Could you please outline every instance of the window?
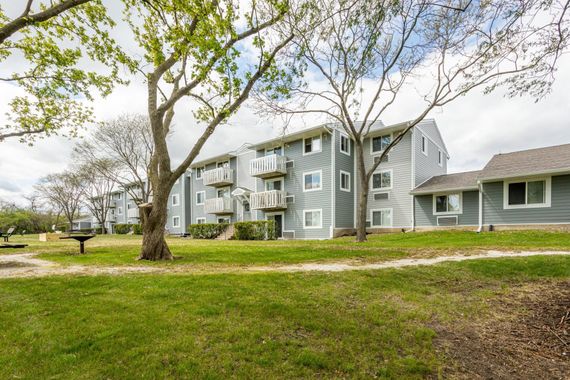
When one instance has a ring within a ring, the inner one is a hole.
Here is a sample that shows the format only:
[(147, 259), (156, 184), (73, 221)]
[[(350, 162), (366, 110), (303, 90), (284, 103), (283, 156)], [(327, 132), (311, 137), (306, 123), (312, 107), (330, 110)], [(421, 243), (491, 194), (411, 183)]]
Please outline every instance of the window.
[(118, 193), (116, 194), (115, 195), (115, 199), (117, 200), (121, 200), (122, 198), (122, 193)]
[(341, 134), (340, 137), (340, 150), (341, 152), (350, 156), (350, 140), (346, 134)]
[(376, 210), (371, 210), (371, 221), (372, 219), (371, 227), (392, 227), (392, 209), (378, 209)]
[(281, 178), (277, 179), (267, 180), (265, 182), (265, 189), (266, 191), (277, 190), (283, 190), (283, 179)]
[(382, 136), (372, 137), (371, 149), (371, 153), (376, 153), (384, 151), (386, 148), (391, 142), (391, 135), (386, 135)]
[(453, 193), (447, 194), (434, 195), (434, 214), (457, 214), (462, 212), (461, 197), (461, 193)]
[(196, 205), (203, 205), (205, 201), (205, 191), (201, 191), (196, 193)]
[(443, 159), (441, 150), (438, 150), (438, 164), (440, 167), (443, 166)]
[(122, 207), (118, 207), (118, 215), (122, 215), (123, 213), (123, 208)]
[(206, 222), (206, 218), (200, 217), (198, 218), (196, 218), (196, 223), (199, 224), (205, 224)]
[(373, 174), (372, 179), (372, 189), (375, 190), (380, 190), (391, 189), (392, 187), (392, 170), (384, 170), (386, 171), (381, 171)]
[(135, 208), (134, 207), (134, 205), (130, 203), (127, 204), (127, 209)]
[(282, 147), (280, 146), (272, 148), (269, 149), (266, 149), (265, 154), (267, 156), (276, 154), (275, 155), (281, 156), (282, 154)]
[(322, 148), (321, 140), (321, 136), (314, 136), (316, 137), (312, 137), (304, 139), (304, 147), (303, 154), (306, 155), (321, 152)]
[(196, 171), (196, 179), (201, 179), (204, 171), (206, 169), (203, 167), (199, 168), (197, 168)]
[(350, 173), (344, 171), (340, 171), (340, 189), (344, 191), (350, 192)]
[(178, 216), (173, 216), (172, 221), (172, 226), (175, 227), (180, 227), (180, 217)]
[(314, 171), (316, 172), (305, 173), (303, 174), (304, 182), (304, 192), (320, 190), (322, 189), (322, 184), (321, 179), (322, 175), (322, 171)]
[(423, 154), (427, 156), (428, 154), (428, 141), (426, 137), (422, 135), (421, 138), (421, 150)]
[(179, 194), (173, 194), (172, 197), (172, 206), (178, 206), (180, 204), (179, 201)]
[(519, 180), (509, 182), (505, 182), (504, 198), (504, 208), (521, 208), (544, 207), (550, 207), (551, 199), (551, 178), (545, 179)]
[(217, 191), (216, 193), (218, 198), (229, 198), (230, 196), (230, 188), (226, 188), (228, 187), (224, 188), (217, 189)]
[(221, 161), (223, 162), (218, 162), (217, 164), (217, 168), (229, 168), (230, 166), (230, 165), (229, 161)]
[(304, 210), (303, 213), (303, 220), (304, 220), (303, 224), (305, 229), (316, 228), (321, 228), (322, 224), (322, 211), (323, 210), (320, 209), (316, 210)]

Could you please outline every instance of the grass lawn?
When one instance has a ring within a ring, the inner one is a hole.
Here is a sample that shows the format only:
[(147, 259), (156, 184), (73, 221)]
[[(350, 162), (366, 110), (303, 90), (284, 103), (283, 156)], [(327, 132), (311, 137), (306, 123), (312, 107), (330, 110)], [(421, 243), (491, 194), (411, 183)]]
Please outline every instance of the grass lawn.
[(36, 235), (17, 236), (10, 239), (14, 242), (22, 242), (30, 245), (26, 249), (5, 251), (0, 253), (31, 252), (40, 253), (42, 258), (65, 264), (104, 265), (176, 265), (180, 264), (197, 265), (262, 265), (349, 260), (368, 261), (380, 261), (415, 256), (431, 256), (461, 252), (467, 253), (482, 249), (506, 249), (510, 250), (525, 249), (541, 250), (545, 249), (570, 250), (570, 233), (532, 231), (480, 233), (455, 231), (440, 231), (402, 234), (370, 235), (367, 243), (355, 243), (351, 237), (320, 241), (269, 241), (265, 242), (237, 241), (216, 241), (169, 238), (168, 242), (174, 255), (181, 258), (171, 263), (143, 263), (135, 261), (140, 249), (141, 238), (137, 236), (115, 235), (98, 236), (86, 243), (87, 255), (78, 255), (78, 244), (73, 241), (49, 242), (39, 242)]
[(275, 273), (189, 276), (175, 275), (142, 275), (69, 277), (59, 276), (36, 279), (0, 280), (0, 378), (113, 378), (291, 378), (422, 378), (437, 374), (446, 359), (434, 349), (434, 323), (452, 324), (454, 320), (488, 313), (486, 300), (506, 296), (521, 284), (536, 281), (561, 281), (570, 277), (570, 257), (530, 257), (512, 259), (482, 260), (409, 269), (327, 274), (279, 274)]

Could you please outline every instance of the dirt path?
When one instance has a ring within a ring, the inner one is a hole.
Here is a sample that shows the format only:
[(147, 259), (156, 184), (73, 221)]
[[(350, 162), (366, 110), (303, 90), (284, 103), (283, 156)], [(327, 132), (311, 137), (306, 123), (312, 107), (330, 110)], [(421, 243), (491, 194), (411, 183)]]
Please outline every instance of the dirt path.
[(245, 273), (268, 272), (336, 272), (359, 270), (375, 270), (399, 268), (414, 266), (426, 266), (446, 262), (455, 262), (471, 260), (512, 257), (551, 256), (570, 255), (570, 251), (487, 251), (486, 253), (466, 256), (460, 255), (429, 258), (416, 258), (393, 260), (377, 263), (359, 264), (351, 261), (324, 263), (312, 263), (288, 265), (262, 266), (242, 266), (217, 268), (211, 269), (186, 265), (163, 267), (142, 266), (113, 266), (77, 265), (65, 266), (49, 261), (36, 258), (34, 253), (29, 253), (6, 255), (0, 255), (0, 278), (40, 277), (54, 275), (116, 275), (134, 273), (186, 273), (190, 274), (207, 273)]

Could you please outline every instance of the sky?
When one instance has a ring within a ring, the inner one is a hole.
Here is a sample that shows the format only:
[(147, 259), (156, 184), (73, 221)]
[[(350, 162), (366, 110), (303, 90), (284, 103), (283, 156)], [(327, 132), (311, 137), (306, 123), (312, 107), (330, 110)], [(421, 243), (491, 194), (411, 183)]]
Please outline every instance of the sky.
[[(436, 109), (428, 116), (436, 120), (450, 154), (449, 173), (481, 169), (494, 154), (539, 147), (570, 143), (570, 97), (567, 92), (570, 87), (570, 57), (563, 57), (559, 62), (559, 67), (552, 93), (538, 102), (529, 97), (507, 99), (501, 89), (485, 96), (477, 90), (442, 108)], [(33, 191), (33, 186), (43, 175), (64, 170), (71, 162), (71, 150), (79, 140), (60, 137), (50, 137), (29, 146), (10, 139), (0, 143), (0, 200), (25, 204), (24, 196)], [(235, 149), (247, 142), (252, 143), (279, 136), (283, 130), (283, 121), (279, 118), (257, 114), (249, 102), (224, 125), (220, 126), (205, 145), (199, 157), (203, 158)], [(133, 80), (129, 86), (118, 87), (108, 98), (97, 98), (93, 104), (97, 120), (107, 120), (123, 113), (146, 113), (146, 86), (139, 78)], [(186, 103), (177, 107), (173, 134), (169, 142), (169, 148), (174, 164), (181, 161), (191, 148), (202, 129), (194, 120), (190, 111), (190, 106)], [(421, 100), (415, 91), (410, 90), (400, 95), (398, 102), (381, 120), (386, 124), (392, 124), (414, 118)], [(5, 122), (7, 109), (5, 101), (18, 92), (14, 86), (0, 82), (0, 124)], [(293, 119), (288, 130), (300, 130), (329, 120), (316, 116)], [(12, 68), (3, 63), (2, 71), (8, 71)], [(82, 133), (89, 133), (88, 128)]]

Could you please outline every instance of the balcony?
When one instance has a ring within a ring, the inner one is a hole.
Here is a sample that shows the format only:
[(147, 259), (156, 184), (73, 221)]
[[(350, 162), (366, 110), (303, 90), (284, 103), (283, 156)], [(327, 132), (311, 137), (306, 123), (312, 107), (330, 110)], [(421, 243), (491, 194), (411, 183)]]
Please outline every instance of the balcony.
[(139, 218), (139, 209), (136, 207), (127, 210), (127, 217), (130, 218)]
[(270, 155), (254, 159), (250, 161), (250, 175), (255, 177), (264, 178), (268, 178), (278, 176), (280, 176), (287, 173), (286, 166), (286, 157), (278, 155), (273, 154)]
[(228, 197), (223, 197), (219, 198), (213, 198), (205, 200), (204, 208), (204, 212), (210, 214), (229, 214), (233, 213), (233, 200)]
[(286, 197), (286, 192), (279, 190), (264, 191), (266, 192), (252, 193), (250, 196), (250, 205), (252, 210), (261, 210), (266, 211), (283, 210), (287, 208)]
[(225, 186), (233, 184), (233, 169), (225, 167), (220, 167), (222, 168), (218, 168), (206, 171), (203, 174), (203, 181), (204, 185), (217, 187), (218, 186)]

